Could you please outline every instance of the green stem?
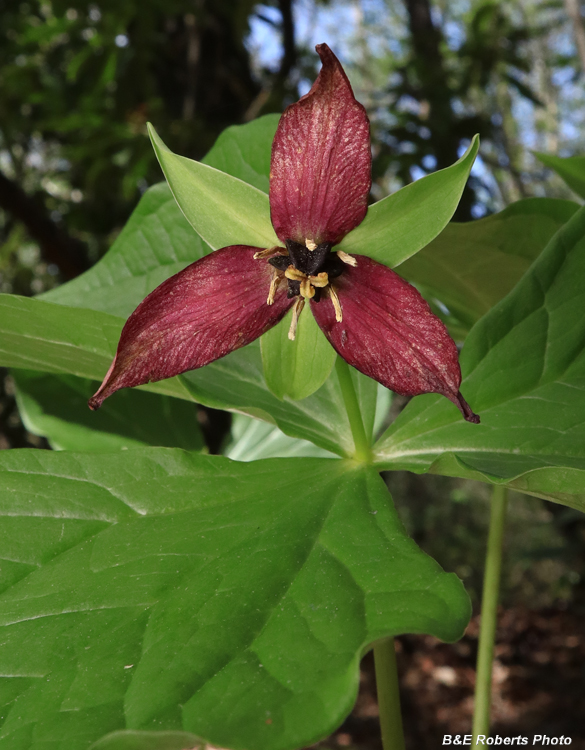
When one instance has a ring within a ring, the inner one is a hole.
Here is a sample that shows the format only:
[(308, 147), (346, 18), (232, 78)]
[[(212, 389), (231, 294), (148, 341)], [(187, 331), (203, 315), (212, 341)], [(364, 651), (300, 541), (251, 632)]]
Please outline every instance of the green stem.
[(472, 747), (476, 747), (478, 734), (488, 735), (490, 726), (492, 672), (499, 592), (504, 529), (507, 500), (507, 488), (497, 485), (493, 488), (491, 500), (490, 521), (485, 567), (477, 664)]
[[(404, 743), (394, 642), (391, 637), (377, 643), (374, 647), (374, 656), (382, 742), (384, 750), (404, 750)], [(354, 458), (365, 463), (372, 463), (371, 441), (367, 439), (359, 404), (348, 364), (338, 355), (336, 362), (336, 370), (349, 421), (355, 448)]]
[(365, 463), (371, 463), (372, 459), (371, 444), (366, 435), (362, 418), (360, 407), (351, 376), (350, 370), (348, 365), (342, 358), (338, 356), (335, 365), (338, 378), (347, 413), (354, 442), (355, 449), (354, 458)]
[(395, 650), (393, 638), (387, 638), (377, 643), (374, 647), (374, 654), (379, 714), (382, 738), (383, 750), (404, 750), (405, 746), (403, 733)]

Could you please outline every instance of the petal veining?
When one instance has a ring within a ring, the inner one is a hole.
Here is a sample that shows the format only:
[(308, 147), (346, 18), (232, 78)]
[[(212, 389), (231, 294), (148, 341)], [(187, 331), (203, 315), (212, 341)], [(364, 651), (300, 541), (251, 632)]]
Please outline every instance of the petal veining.
[(371, 184), (371, 155), (368, 119), (364, 107), (356, 101), (350, 84), (339, 61), (325, 43), (316, 47), (322, 61), (322, 68), (316, 81), (308, 94), (287, 108), (281, 118), (272, 147), (270, 186), (271, 219), (277, 235), (284, 243), (288, 238), (302, 244), (338, 243), (349, 232), (361, 223), (367, 211), (367, 200)]
[(392, 270), (364, 256), (358, 256), (356, 267), (349, 266), (334, 284), (341, 308), (342, 320), (337, 322), (333, 303), (325, 299), (312, 306), (314, 317), (334, 348), (350, 365), (399, 394), (411, 396), (434, 392), (444, 395), (459, 408), (466, 420), (477, 423), (480, 419), (472, 411), (459, 392), (461, 377), (457, 348), (440, 319), (432, 313), (430, 307), (417, 290)]
[(287, 299), (285, 285), (275, 290), (273, 303), (268, 305), (267, 300), (274, 272), (265, 260), (255, 260), (253, 256), (260, 248), (245, 246), (230, 246), (216, 251), (192, 264), (157, 287), (130, 316), (123, 329), (115, 358), (100, 388), (88, 403), (92, 409), (97, 409), (105, 399), (120, 389), (157, 381), (204, 366), (253, 341), (282, 319), (295, 300)]

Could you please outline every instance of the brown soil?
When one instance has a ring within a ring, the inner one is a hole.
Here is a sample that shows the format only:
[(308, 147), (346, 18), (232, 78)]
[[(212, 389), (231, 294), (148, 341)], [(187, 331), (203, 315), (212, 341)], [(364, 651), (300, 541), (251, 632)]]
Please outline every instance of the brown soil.
[[(518, 608), (500, 612), (495, 661), (492, 714), (492, 734), (507, 737), (523, 736), (528, 738), (528, 747), (549, 747), (539, 742), (533, 744), (534, 734), (552, 737), (570, 736), (572, 750), (585, 750), (585, 619), (560, 609), (532, 611)], [(461, 642), (446, 645), (429, 636), (406, 636), (396, 639), (407, 750), (436, 750), (442, 746), (443, 736), (470, 733), (471, 726), (479, 618), (474, 616)], [(353, 748), (357, 750), (381, 750), (372, 653), (363, 659), (360, 692), (354, 710), (338, 731), (315, 748)]]

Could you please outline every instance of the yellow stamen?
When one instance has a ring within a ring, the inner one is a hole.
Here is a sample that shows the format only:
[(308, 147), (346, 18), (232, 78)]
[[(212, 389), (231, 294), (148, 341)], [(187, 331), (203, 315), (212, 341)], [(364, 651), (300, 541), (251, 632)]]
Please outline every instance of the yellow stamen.
[(305, 245), (309, 251), (314, 251), (317, 247), (318, 245), (311, 239), (306, 239), (305, 241)]
[(336, 321), (338, 322), (342, 322), (342, 310), (338, 296), (336, 292), (332, 286), (329, 286), (328, 289), (329, 295), (334, 307), (335, 311)]
[(292, 266), (289, 266), (285, 272), (285, 277), (291, 280), (296, 281), (301, 281), (301, 282), (307, 278), (306, 274), (298, 270)]
[(293, 313), (290, 328), (288, 333), (288, 337), (291, 341), (295, 340), (296, 332), (299, 316), (303, 308), (305, 303), (304, 299), (301, 296), (296, 302), (293, 308)]
[(315, 288), (311, 284), (308, 277), (301, 282), (300, 287), (300, 295), (304, 298), (310, 299), (314, 297), (315, 293)]
[(326, 272), (322, 272), (315, 276), (310, 276), (308, 277), (311, 283), (314, 287), (324, 288), (329, 284), (328, 275)]
[(353, 257), (345, 252), (340, 250), (339, 249), (336, 253), (340, 260), (346, 264), (355, 267), (357, 266), (357, 260)]
[(270, 257), (274, 255), (279, 254), (287, 255), (285, 249), (278, 246), (273, 246), (273, 247), (262, 250), (254, 254), (253, 259), (262, 259)]
[(272, 305), (274, 302), (276, 292), (281, 282), (282, 278), (274, 268), (273, 270), (273, 274), (270, 285), (267, 301), (267, 305)]

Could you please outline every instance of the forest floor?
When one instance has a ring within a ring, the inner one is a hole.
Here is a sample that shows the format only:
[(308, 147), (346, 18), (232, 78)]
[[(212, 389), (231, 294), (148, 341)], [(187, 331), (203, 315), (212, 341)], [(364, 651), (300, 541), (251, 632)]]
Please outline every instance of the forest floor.
[[(495, 656), (492, 716), (492, 735), (528, 738), (528, 747), (543, 748), (550, 746), (534, 740), (535, 735), (546, 735), (550, 738), (571, 737), (571, 750), (585, 750), (585, 618), (562, 609), (531, 610), (516, 608), (500, 612)], [(407, 750), (436, 750), (443, 746), (443, 735), (470, 734), (471, 728), (479, 618), (474, 616), (462, 640), (454, 644), (445, 644), (430, 636), (404, 636), (396, 640)], [(322, 750), (340, 748), (347, 750), (381, 750), (372, 652), (362, 662), (359, 695), (353, 712), (334, 735), (312, 747)]]

